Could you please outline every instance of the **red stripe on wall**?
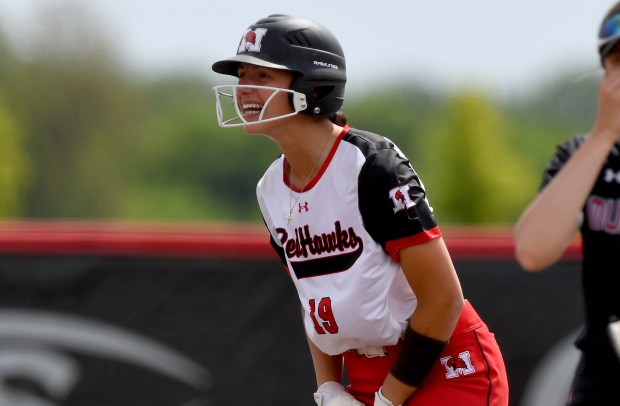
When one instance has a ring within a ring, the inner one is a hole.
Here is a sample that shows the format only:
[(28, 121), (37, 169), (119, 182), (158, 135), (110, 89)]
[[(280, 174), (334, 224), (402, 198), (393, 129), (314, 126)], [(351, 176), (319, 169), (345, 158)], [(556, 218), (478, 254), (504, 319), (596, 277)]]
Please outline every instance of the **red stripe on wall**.
[(263, 227), (232, 225), (221, 226), (217, 225), (153, 224), (97, 222), (0, 222), (0, 253), (8, 254), (57, 255), (86, 255), (168, 257), (210, 257), (260, 259), (275, 259), (276, 255), (268, 243), (268, 233)]
[[(270, 245), (267, 230), (261, 225), (225, 224), (169, 224), (75, 221), (0, 221), (0, 254), (41, 255), (87, 255), (157, 257), (189, 257), (279, 260)], [(444, 226), (441, 231), (454, 260), (480, 259), (513, 260), (514, 245), (511, 228), (477, 227), (453, 228)], [(581, 243), (576, 238), (566, 250), (565, 259), (574, 260), (581, 258)]]

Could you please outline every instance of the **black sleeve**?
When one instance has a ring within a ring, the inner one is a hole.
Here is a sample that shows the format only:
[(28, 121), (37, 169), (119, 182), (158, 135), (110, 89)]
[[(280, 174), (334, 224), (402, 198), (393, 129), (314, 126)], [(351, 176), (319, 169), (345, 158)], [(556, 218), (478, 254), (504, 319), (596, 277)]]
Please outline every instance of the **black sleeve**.
[(548, 163), (544, 172), (542, 181), (539, 187), (539, 191), (543, 189), (563, 167), (569, 159), (581, 145), (585, 139), (585, 135), (578, 135), (570, 138), (563, 143), (558, 145), (553, 156)]
[(393, 147), (378, 150), (374, 153), (368, 155), (359, 177), (358, 183), (360, 210), (366, 228), (373, 238), (385, 248), (385, 243), (416, 235), (437, 227), (437, 224), (427, 200), (423, 184), (407, 158), (403, 156), (397, 148)]

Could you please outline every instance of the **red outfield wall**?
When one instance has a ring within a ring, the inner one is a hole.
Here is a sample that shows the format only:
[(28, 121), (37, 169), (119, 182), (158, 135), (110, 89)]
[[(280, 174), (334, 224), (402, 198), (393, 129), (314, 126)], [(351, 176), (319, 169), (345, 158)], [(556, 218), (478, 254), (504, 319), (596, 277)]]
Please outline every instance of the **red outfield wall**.
[[(227, 225), (43, 222), (0, 222), (0, 404), (25, 405), (24, 397), (66, 406), (90, 404), (170, 406), (224, 404), (313, 405), (314, 379), (294, 289), (269, 245), (263, 226)], [(466, 295), (495, 333), (505, 355), (511, 387), (511, 405), (518, 405), (534, 371), (547, 352), (579, 326), (582, 317), (579, 274), (580, 245), (576, 240), (568, 249), (563, 262), (542, 273), (526, 273), (514, 262), (511, 229), (443, 228), (444, 236), (456, 265)], [(47, 378), (52, 370), (55, 381)]]

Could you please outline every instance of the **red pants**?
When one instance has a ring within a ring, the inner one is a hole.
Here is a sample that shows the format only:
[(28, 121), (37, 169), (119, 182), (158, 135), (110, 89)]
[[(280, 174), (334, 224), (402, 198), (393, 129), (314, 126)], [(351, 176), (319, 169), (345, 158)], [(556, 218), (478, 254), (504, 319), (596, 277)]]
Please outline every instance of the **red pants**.
[[(494, 336), (467, 300), (454, 332), (449, 342), (423, 382), (409, 399), (405, 402), (403, 406), (432, 406), (452, 404), (474, 406), (507, 406), (509, 393), (507, 376), (502, 356)], [(350, 384), (346, 390), (368, 406), (372, 406), (374, 402), (374, 393), (380, 388), (394, 361), (400, 347), (400, 342), (395, 346), (387, 347), (387, 356), (369, 358), (352, 350), (343, 354), (345, 366)]]

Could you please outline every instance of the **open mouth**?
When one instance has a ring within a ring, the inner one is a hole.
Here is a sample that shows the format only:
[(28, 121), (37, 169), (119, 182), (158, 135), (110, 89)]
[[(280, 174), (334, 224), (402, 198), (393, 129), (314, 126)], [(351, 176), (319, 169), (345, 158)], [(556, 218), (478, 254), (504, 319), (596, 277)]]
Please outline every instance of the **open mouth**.
[(262, 104), (253, 103), (249, 103), (247, 104), (243, 104), (242, 107), (243, 114), (244, 118), (247, 118), (255, 116), (260, 114), (263, 108)]

